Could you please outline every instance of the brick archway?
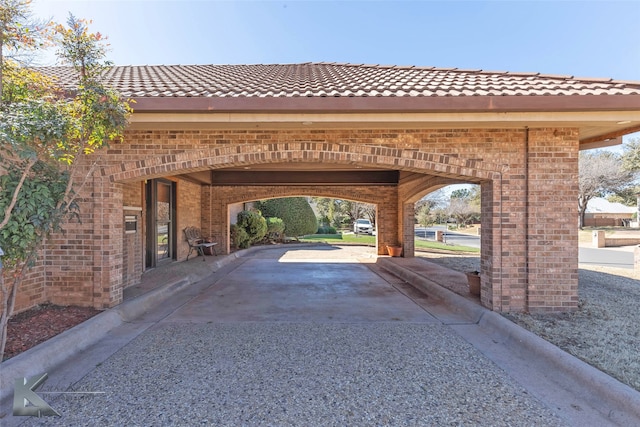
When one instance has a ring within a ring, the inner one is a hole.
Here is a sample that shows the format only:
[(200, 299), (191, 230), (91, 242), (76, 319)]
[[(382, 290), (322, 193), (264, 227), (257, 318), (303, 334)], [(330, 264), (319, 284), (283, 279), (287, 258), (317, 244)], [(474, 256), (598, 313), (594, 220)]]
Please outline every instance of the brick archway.
[(357, 167), (369, 166), (414, 172), (421, 174), (428, 173), (439, 177), (462, 178), (471, 182), (479, 182), (498, 178), (502, 167), (477, 159), (466, 159), (447, 155), (431, 153), (413, 149), (392, 148), (377, 146), (313, 142), (294, 142), (279, 144), (246, 144), (199, 150), (194, 150), (124, 162), (115, 166), (106, 167), (102, 171), (102, 175), (115, 182), (126, 182), (154, 178), (181, 173), (240, 166), (247, 166), (274, 163), (317, 162)]
[[(399, 171), (396, 198), (388, 204), (388, 214), (396, 219), (387, 229), (385, 239), (403, 244), (406, 256), (413, 254), (413, 202), (426, 192), (449, 183), (462, 182), (480, 184), (482, 200), (482, 241), (481, 260), (483, 305), (498, 311), (541, 311), (575, 307), (577, 303), (577, 232), (571, 219), (575, 213), (573, 198), (576, 186), (578, 137), (576, 129), (543, 128), (527, 130), (492, 129), (473, 131), (458, 129), (387, 131), (382, 130), (260, 131), (220, 131), (204, 130), (182, 131), (139, 131), (130, 133), (124, 147), (113, 150), (96, 177), (93, 194), (101, 194), (100, 203), (109, 209), (94, 210), (94, 217), (98, 219), (92, 233), (100, 233), (102, 250), (91, 273), (101, 292), (92, 292), (107, 307), (119, 301), (122, 278), (122, 206), (130, 206), (140, 198), (140, 182), (161, 176), (182, 181), (184, 216), (204, 227), (214, 227), (212, 218), (221, 218), (223, 207), (215, 202), (205, 207), (210, 213), (202, 214), (203, 205), (216, 198), (204, 193), (210, 184), (183, 179), (184, 175), (228, 168), (268, 169), (278, 163), (285, 170), (293, 170), (302, 165), (325, 164), (338, 165), (337, 169), (375, 169)], [(260, 139), (275, 140), (290, 140), (296, 138), (301, 141), (276, 143), (252, 142)]]
[[(381, 189), (367, 196), (360, 190), (356, 192), (340, 187), (324, 187), (294, 188), (280, 187), (256, 190), (250, 186), (232, 189), (214, 186), (202, 187), (202, 228), (209, 234), (226, 240), (226, 251), (229, 251), (228, 232), (229, 225), (228, 208), (229, 203), (273, 197), (285, 197), (303, 194), (342, 198), (378, 204), (382, 219), (378, 225), (378, 254), (385, 254), (386, 244), (403, 244), (405, 256), (414, 256), (414, 202), (425, 193), (448, 184), (464, 182), (485, 183), (500, 179), (503, 167), (477, 158), (470, 159), (449, 155), (431, 153), (411, 147), (403, 148), (322, 142), (290, 142), (278, 144), (243, 144), (185, 151), (178, 153), (153, 156), (103, 168), (102, 176), (112, 182), (125, 184), (146, 179), (210, 170), (271, 164), (319, 163), (349, 166), (355, 168), (373, 167), (404, 171), (406, 177), (393, 188), (393, 193), (381, 198)], [(486, 265), (499, 265), (500, 254), (486, 249), (483, 258), (492, 258)], [(491, 285), (487, 280), (486, 291), (486, 305), (492, 306)]]

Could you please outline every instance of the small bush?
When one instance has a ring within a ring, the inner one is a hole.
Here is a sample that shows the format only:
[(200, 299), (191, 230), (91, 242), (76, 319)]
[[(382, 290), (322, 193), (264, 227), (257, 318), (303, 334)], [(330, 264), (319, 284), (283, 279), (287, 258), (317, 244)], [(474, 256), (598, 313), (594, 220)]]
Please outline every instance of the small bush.
[(320, 226), (318, 229), (316, 234), (337, 234), (337, 232), (335, 228), (330, 226), (325, 226), (327, 225), (323, 226)]
[(265, 219), (259, 211), (241, 211), (237, 217), (237, 222), (235, 225), (235, 234), (232, 234), (233, 241), (236, 247), (241, 248), (247, 248), (263, 239), (267, 232), (267, 224)]
[(232, 224), (230, 229), (231, 233), (231, 241), (234, 247), (241, 249), (244, 249), (250, 247), (250, 239), (247, 233), (244, 228), (240, 227), (236, 224)]
[(283, 234), (285, 229), (285, 225), (282, 219), (275, 217), (266, 217), (267, 227), (267, 240), (272, 241), (278, 242), (283, 240)]

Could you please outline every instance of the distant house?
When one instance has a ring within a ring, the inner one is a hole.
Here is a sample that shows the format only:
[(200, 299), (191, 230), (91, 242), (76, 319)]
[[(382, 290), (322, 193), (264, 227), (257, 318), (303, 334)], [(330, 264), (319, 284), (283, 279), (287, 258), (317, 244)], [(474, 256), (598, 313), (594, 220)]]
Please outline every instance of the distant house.
[(630, 207), (620, 203), (613, 203), (603, 198), (595, 198), (588, 201), (585, 217), (585, 226), (629, 226), (637, 209), (636, 207)]

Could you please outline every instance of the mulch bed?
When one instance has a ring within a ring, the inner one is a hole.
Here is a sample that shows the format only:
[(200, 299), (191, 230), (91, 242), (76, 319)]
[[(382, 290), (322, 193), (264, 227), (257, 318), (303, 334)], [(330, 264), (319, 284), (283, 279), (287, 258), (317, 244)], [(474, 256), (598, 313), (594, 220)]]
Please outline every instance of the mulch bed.
[(36, 345), (47, 340), (100, 313), (100, 311), (90, 307), (60, 306), (45, 304), (14, 315), (9, 321), (7, 335), (7, 342), (3, 361), (27, 350)]

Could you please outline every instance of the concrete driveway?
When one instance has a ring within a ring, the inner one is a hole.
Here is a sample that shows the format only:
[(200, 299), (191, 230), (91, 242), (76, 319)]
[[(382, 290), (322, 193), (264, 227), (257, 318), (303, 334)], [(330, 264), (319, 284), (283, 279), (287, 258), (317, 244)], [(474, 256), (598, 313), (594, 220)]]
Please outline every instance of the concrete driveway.
[(369, 254), (361, 250), (327, 247), (310, 250), (300, 249), (286, 252), (273, 250), (262, 252), (246, 260), (215, 286), (206, 289), (203, 293), (168, 317), (166, 322), (344, 322), (437, 322), (436, 319), (391, 286), (368, 268), (366, 264), (358, 262), (358, 255), (363, 262), (374, 260)]
[[(240, 259), (131, 322), (113, 330), (106, 339), (51, 372), (42, 396), (61, 414), (61, 418), (24, 418), (9, 416), (0, 421), (12, 426), (23, 420), (28, 425), (214, 425), (218, 426), (259, 425), (341, 426), (402, 425), (568, 425), (589, 419), (600, 424), (603, 420), (579, 398), (560, 390), (550, 390), (539, 374), (522, 372), (515, 378), (482, 354), (496, 352), (486, 348), (498, 343), (479, 331), (477, 322), (469, 320), (464, 312), (447, 307), (379, 268), (372, 249), (319, 247), (312, 249), (277, 249), (261, 251)], [(521, 369), (513, 355), (500, 354), (514, 370)], [(525, 386), (527, 378), (537, 377), (533, 382), (546, 391), (540, 393)], [(471, 344), (475, 339), (486, 343), (482, 352)], [(76, 394), (43, 394), (63, 388)]]

